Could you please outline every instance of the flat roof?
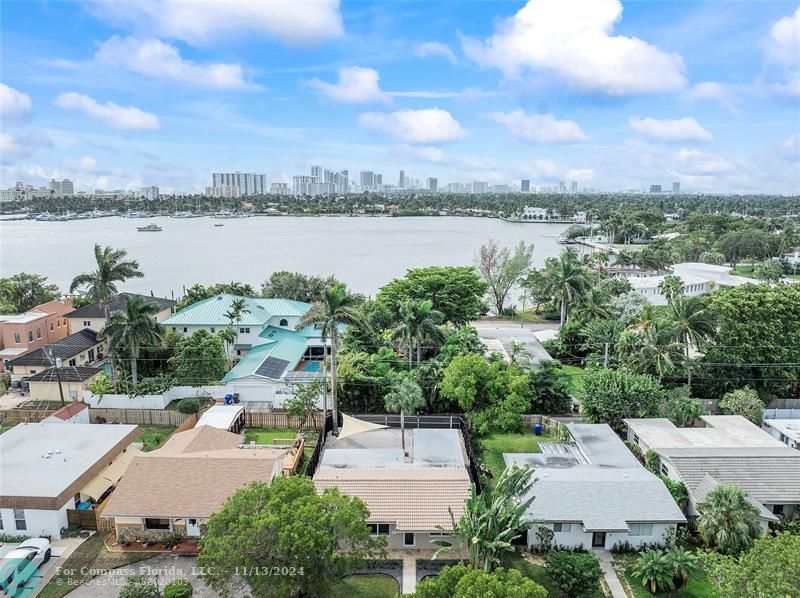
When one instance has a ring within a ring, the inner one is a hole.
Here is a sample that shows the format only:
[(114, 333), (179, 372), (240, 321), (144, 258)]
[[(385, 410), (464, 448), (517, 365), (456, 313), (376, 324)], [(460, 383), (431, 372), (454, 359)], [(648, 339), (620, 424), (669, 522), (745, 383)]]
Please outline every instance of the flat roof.
[(784, 435), (794, 440), (800, 440), (800, 419), (767, 419), (762, 423), (778, 431)]
[(0, 496), (5, 497), (23, 496), (56, 497), (73, 483), (136, 429), (136, 425), (106, 424), (70, 424), (41, 422), (33, 424), (20, 424), (0, 435)]
[(701, 451), (712, 449), (769, 448), (786, 447), (784, 445), (744, 417), (737, 415), (707, 415), (700, 418), (706, 425), (705, 427), (679, 428), (666, 418), (625, 419), (625, 423), (650, 449), (668, 454), (672, 451), (682, 449)]
[(244, 409), (243, 405), (214, 405), (203, 413), (195, 426), (202, 426), (204, 425), (220, 429), (227, 430), (231, 427)]

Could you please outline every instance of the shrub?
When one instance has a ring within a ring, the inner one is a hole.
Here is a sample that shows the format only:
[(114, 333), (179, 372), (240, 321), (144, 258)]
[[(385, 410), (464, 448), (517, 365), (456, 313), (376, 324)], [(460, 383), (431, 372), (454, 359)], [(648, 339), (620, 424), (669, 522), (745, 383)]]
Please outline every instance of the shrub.
[(135, 575), (129, 577), (119, 594), (119, 598), (159, 598), (158, 589), (154, 582), (142, 575)]
[(193, 589), (190, 583), (187, 579), (175, 579), (166, 585), (163, 592), (163, 598), (187, 598), (191, 597), (193, 593)]
[(183, 398), (178, 404), (177, 408), (179, 412), (189, 415), (197, 413), (200, 409), (201, 404), (199, 400), (195, 398)]
[(647, 470), (657, 476), (661, 475), (661, 464), (659, 456), (653, 450), (648, 450), (645, 454), (645, 466)]
[(571, 598), (579, 598), (597, 595), (600, 591), (600, 579), (604, 576), (598, 560), (593, 553), (584, 552), (554, 551), (546, 554), (545, 559), (547, 566), (547, 574), (554, 583), (561, 589), (563, 593)]

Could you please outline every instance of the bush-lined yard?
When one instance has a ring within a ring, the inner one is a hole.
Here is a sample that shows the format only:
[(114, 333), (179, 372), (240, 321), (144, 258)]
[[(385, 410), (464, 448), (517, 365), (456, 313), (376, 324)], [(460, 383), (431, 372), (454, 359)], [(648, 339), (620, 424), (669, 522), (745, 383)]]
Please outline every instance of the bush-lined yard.
[(505, 464), (502, 453), (540, 453), (539, 441), (555, 441), (554, 437), (545, 435), (537, 437), (531, 430), (521, 433), (495, 433), (474, 440), (478, 458), (492, 473), (494, 480), (505, 470)]
[[(712, 580), (708, 578), (704, 571), (700, 570), (690, 576), (686, 587), (675, 591), (659, 593), (658, 597), (669, 598), (722, 598)], [(634, 598), (649, 598), (653, 596), (633, 574), (633, 565), (639, 555), (633, 554), (623, 554), (621, 555), (614, 555), (615, 567), (618, 573), (623, 573), (620, 577), (622, 582), (628, 585)]]
[(165, 426), (139, 426), (140, 433), (138, 441), (143, 443), (143, 451), (148, 452), (154, 450), (163, 444), (175, 430), (176, 428)]

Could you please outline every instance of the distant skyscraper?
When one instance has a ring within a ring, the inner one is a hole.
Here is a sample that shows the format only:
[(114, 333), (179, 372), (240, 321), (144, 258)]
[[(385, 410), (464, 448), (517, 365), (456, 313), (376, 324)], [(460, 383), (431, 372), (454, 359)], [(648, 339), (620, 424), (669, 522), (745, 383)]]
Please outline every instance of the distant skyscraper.
[(566, 191), (566, 184), (564, 181), (560, 181), (559, 184), (559, 188), (558, 186), (559, 193), (565, 193)]
[(270, 194), (283, 195), (288, 195), (288, 187), (287, 183), (277, 182), (275, 183), (271, 183), (270, 190)]
[(658, 184), (651, 184), (650, 187), (650, 193), (661, 193), (662, 191), (662, 185)]
[(49, 185), (50, 190), (52, 191), (54, 196), (60, 196), (62, 193), (61, 182), (51, 178)]
[(428, 181), (427, 187), (429, 191), (434, 192), (438, 191), (438, 179), (433, 177), (429, 177), (427, 181)]
[(159, 196), (159, 187), (155, 186), (142, 187), (139, 192), (139, 196), (144, 198), (147, 201), (153, 201), (158, 200)]
[(360, 184), (362, 189), (371, 190), (375, 188), (375, 176), (374, 172), (370, 171), (360, 171)]
[(578, 182), (576, 181), (572, 181), (571, 184), (571, 193), (575, 194), (576, 193), (578, 192)]
[(72, 181), (68, 179), (61, 180), (61, 193), (66, 196), (74, 194), (74, 186)]
[(472, 184), (472, 193), (487, 193), (489, 185), (488, 182), (478, 181), (474, 181)]
[(312, 185), (315, 181), (313, 176), (297, 175), (293, 177), (293, 194), (297, 196), (307, 195), (311, 195)]
[(521, 181), (521, 192), (529, 192), (530, 190), (530, 180), (524, 179), (522, 180)]
[(675, 194), (680, 194), (680, 182), (673, 182), (672, 187), (672, 193)]
[(323, 171), (322, 167), (317, 165), (318, 166), (311, 166), (311, 176), (315, 178), (319, 182), (323, 182)]
[(235, 173), (214, 173), (212, 176), (212, 188), (233, 187), (238, 187), (241, 196), (248, 196), (265, 194), (267, 189), (266, 175), (262, 174), (234, 172)]
[(404, 170), (400, 170), (399, 174), (398, 187), (400, 189), (405, 189), (406, 187), (405, 172)]
[(383, 184), (382, 181), (382, 174), (375, 173), (374, 178), (374, 188), (377, 189), (381, 189)]

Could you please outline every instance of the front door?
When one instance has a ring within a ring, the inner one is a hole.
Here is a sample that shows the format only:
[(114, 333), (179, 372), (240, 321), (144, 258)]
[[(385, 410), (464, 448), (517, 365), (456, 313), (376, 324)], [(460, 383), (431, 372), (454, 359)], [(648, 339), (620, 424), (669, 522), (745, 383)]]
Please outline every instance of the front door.
[(187, 519), (186, 526), (186, 533), (188, 537), (200, 537), (201, 533), (198, 519)]
[(606, 540), (606, 532), (594, 532), (592, 536), (592, 547), (604, 548)]

